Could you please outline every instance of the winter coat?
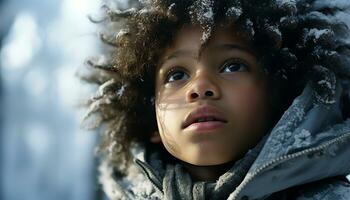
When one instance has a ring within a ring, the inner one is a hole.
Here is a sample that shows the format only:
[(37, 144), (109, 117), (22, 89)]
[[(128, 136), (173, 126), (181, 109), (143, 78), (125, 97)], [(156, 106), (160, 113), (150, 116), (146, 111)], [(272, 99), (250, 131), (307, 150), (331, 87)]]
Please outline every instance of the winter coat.
[(180, 164), (172, 165), (166, 165), (153, 154), (148, 153), (147, 150), (142, 150), (135, 160), (135, 165), (131, 168), (128, 176), (124, 177), (118, 176), (106, 161), (100, 167), (101, 176), (100, 180), (109, 199), (218, 199), (241, 200), (285, 200), (289, 199), (306, 200), (350, 200), (350, 184), (345, 176), (350, 173), (350, 120), (343, 117), (340, 104), (340, 97), (343, 91), (342, 86), (337, 84), (335, 101), (328, 104), (317, 103), (312, 87), (308, 84), (304, 89), (301, 95), (297, 97), (268, 135), (253, 149), (247, 153), (241, 161), (235, 163), (234, 167), (224, 174), (215, 183), (203, 182), (193, 182), (189, 176)]

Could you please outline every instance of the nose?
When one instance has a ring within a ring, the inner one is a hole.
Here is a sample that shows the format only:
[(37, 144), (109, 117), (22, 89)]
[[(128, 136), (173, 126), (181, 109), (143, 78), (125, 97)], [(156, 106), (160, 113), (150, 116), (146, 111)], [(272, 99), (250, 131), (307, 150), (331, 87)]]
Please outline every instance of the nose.
[(216, 80), (210, 75), (204, 72), (199, 72), (195, 78), (193, 79), (187, 92), (186, 93), (186, 97), (188, 102), (192, 102), (196, 101), (200, 99), (204, 100), (205, 99), (213, 99), (211, 100), (219, 99), (221, 96), (219, 87)]

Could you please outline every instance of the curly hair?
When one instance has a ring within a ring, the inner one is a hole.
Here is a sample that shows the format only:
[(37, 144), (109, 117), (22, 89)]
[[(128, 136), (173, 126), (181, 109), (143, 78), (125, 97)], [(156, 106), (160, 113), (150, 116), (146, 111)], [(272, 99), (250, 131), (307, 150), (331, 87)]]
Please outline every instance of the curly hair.
[(186, 24), (200, 25), (203, 30), (202, 45), (207, 43), (214, 28), (219, 24), (237, 27), (244, 32), (259, 53), (259, 61), (272, 83), (279, 82), (280, 87), (275, 90), (283, 99), (276, 109), (280, 113), (288, 106), (293, 98), (298, 95), (306, 82), (311, 82), (314, 88), (314, 96), (318, 103), (329, 104), (333, 103), (335, 86), (337, 81), (344, 82), (350, 78), (349, 59), (349, 45), (346, 41), (348, 32), (348, 26), (334, 16), (348, 8), (333, 4), (327, 4), (327, 1), (305, 0), (192, 0), (149, 0), (140, 2), (132, 2), (133, 7), (125, 10), (119, 10), (108, 5), (103, 6), (105, 17), (98, 22), (102, 25), (104, 32), (100, 34), (100, 38), (106, 44), (106, 50), (102, 60), (97, 61), (92, 59), (88, 61), (88, 68), (92, 73), (84, 79), (99, 86), (97, 93), (89, 102), (90, 107), (84, 121), (89, 127), (101, 127), (102, 134), (99, 151), (104, 155), (121, 171), (127, 168), (130, 158), (130, 147), (134, 144), (146, 144), (151, 134), (157, 129), (154, 106), (154, 81), (155, 71), (160, 55), (171, 43), (178, 30)]

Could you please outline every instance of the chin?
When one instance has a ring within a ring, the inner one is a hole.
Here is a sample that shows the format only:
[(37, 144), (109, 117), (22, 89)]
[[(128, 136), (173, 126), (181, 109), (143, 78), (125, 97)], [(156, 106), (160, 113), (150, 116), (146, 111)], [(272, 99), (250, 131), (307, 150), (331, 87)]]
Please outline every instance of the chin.
[[(191, 153), (193, 154), (188, 154), (188, 158), (185, 158), (188, 162), (194, 165), (201, 166), (209, 166), (220, 165), (231, 162), (233, 159), (234, 161), (237, 157), (236, 153), (231, 151), (227, 149), (220, 148), (216, 146), (214, 147), (216, 148), (208, 148), (208, 146), (205, 147), (207, 148), (203, 148), (195, 149), (197, 150)], [(215, 150), (220, 149), (219, 152)]]
[(187, 163), (198, 166), (211, 166), (220, 165), (228, 163), (232, 161), (232, 159), (224, 158), (221, 159), (217, 157), (215, 158), (209, 158), (205, 156), (201, 156), (203, 157), (200, 159), (195, 160), (191, 160)]

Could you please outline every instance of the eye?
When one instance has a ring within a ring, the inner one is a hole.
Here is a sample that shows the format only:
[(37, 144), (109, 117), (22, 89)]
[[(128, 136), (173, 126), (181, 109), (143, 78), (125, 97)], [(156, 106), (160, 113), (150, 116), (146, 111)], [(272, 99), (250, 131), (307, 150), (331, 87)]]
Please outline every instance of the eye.
[(174, 70), (170, 70), (166, 77), (165, 82), (165, 83), (169, 83), (182, 80), (185, 80), (189, 78), (188, 74), (183, 70), (181, 69), (172, 69)]
[(248, 71), (248, 65), (244, 63), (245, 62), (239, 60), (233, 59), (234, 60), (229, 60), (227, 61), (221, 66), (220, 73), (226, 73), (239, 72)]

